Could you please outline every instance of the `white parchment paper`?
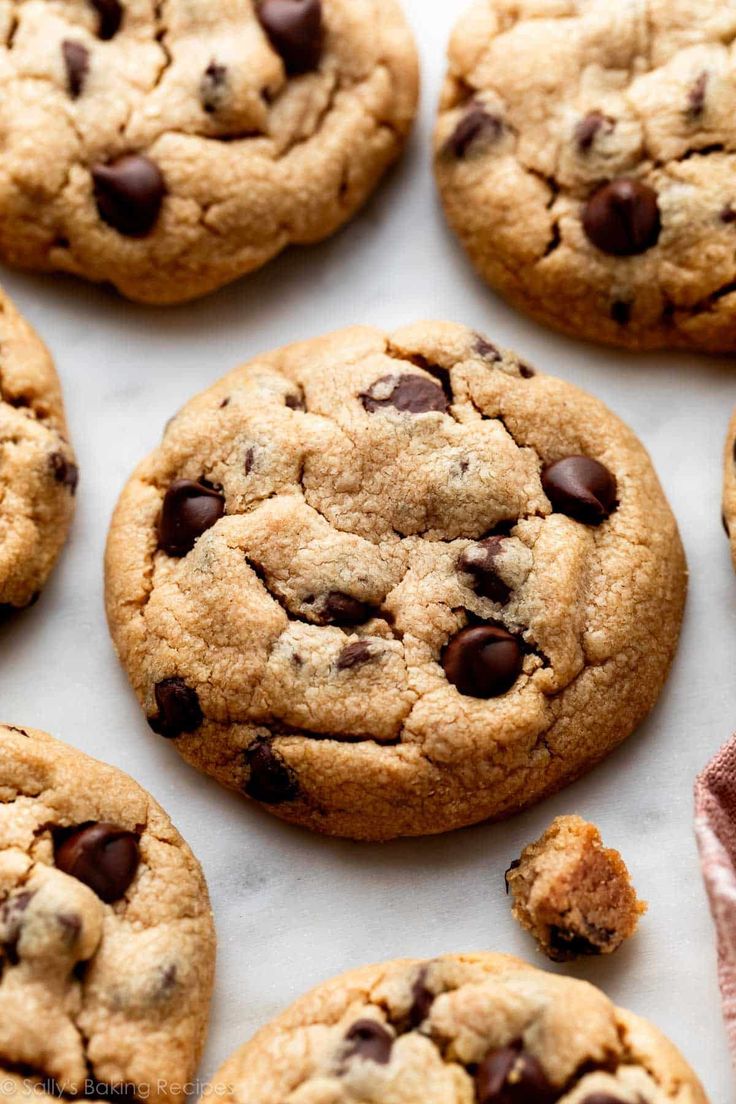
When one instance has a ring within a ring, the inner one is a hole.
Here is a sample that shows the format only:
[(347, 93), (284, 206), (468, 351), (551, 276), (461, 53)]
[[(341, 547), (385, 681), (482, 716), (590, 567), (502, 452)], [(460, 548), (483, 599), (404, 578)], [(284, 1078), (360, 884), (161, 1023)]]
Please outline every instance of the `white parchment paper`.
[[(503, 887), (504, 867), (556, 814), (575, 811), (599, 823), (606, 842), (621, 849), (650, 910), (636, 939), (614, 957), (568, 968), (603, 987), (616, 1001), (654, 1020), (677, 1043), (700, 1074), (715, 1104), (733, 1099), (734, 1084), (719, 1009), (713, 936), (692, 833), (692, 782), (698, 770), (733, 731), (736, 719), (736, 588), (720, 520), (721, 451), (728, 417), (736, 401), (736, 362), (685, 355), (634, 356), (574, 342), (542, 330), (508, 308), (478, 282), (442, 221), (430, 172), (429, 139), (449, 32), (463, 4), (404, 0), (423, 53), (423, 115), (408, 156), (364, 214), (327, 245), (286, 254), (262, 272), (194, 305), (159, 310), (130, 305), (109, 292), (67, 279), (1, 273), (6, 287), (52, 348), (61, 374), (82, 475), (73, 537), (40, 603), (0, 635), (0, 712), (10, 722), (37, 726), (128, 771), (162, 801), (206, 868), (219, 930), (218, 980), (203, 1078), (256, 1029), (307, 988), (344, 969), (384, 958), (476, 949), (511, 951), (545, 964), (511, 918)], [(663, 699), (648, 723), (597, 771), (547, 803), (500, 826), (483, 826), (434, 839), (375, 846), (325, 840), (285, 826), (195, 773), (145, 724), (111, 649), (102, 608), (102, 557), (107, 525), (117, 494), (135, 463), (158, 442), (166, 419), (193, 394), (257, 352), (357, 321), (391, 327), (431, 316), (475, 325), (542, 368), (592, 390), (630, 424), (647, 444), (680, 522), (690, 563), (691, 591), (680, 653)]]

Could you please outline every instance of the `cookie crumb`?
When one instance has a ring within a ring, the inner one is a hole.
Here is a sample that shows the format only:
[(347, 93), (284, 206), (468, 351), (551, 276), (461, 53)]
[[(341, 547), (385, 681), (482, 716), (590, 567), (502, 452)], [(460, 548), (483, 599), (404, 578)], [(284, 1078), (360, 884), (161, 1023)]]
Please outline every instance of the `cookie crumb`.
[(626, 866), (619, 852), (604, 847), (598, 827), (577, 816), (563, 816), (556, 819), (538, 841), (527, 846), (506, 874), (506, 882), (514, 898), (513, 915), (521, 925), (533, 935), (543, 953), (556, 962), (570, 961), (580, 957), (612, 953), (635, 932), (640, 918), (647, 910), (646, 903), (639, 901)]

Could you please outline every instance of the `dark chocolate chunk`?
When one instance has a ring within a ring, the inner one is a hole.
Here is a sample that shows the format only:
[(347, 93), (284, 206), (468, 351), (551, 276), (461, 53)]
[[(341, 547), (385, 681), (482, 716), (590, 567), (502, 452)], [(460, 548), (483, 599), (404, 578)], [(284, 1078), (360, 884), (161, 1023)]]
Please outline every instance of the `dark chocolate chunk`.
[(183, 733), (196, 731), (201, 725), (204, 719), (197, 692), (180, 677), (172, 676), (159, 681), (154, 688), (154, 693), (158, 712), (156, 716), (148, 718), (149, 725), (154, 732), (168, 739), (176, 738)]
[(69, 488), (73, 495), (78, 487), (79, 473), (78, 468), (76, 464), (68, 459), (60, 452), (56, 452), (50, 455), (49, 460), (53, 477), (55, 481)]
[(89, 52), (83, 44), (70, 40), (64, 40), (62, 44), (62, 54), (67, 76), (67, 84), (70, 96), (75, 100), (81, 95), (89, 68)]
[(259, 736), (244, 752), (244, 759), (250, 775), (244, 786), (244, 792), (253, 799), (264, 804), (276, 805), (295, 800), (300, 792), (296, 776), (292, 768), (288, 766), (280, 754), (273, 748), (271, 739)]
[(661, 221), (657, 193), (649, 186), (636, 180), (622, 178), (601, 186), (589, 199), (583, 210), (583, 223), (585, 231), (592, 244), (605, 253), (616, 256), (630, 256), (644, 253), (657, 243), (661, 230)]
[(107, 164), (99, 163), (92, 166), (91, 170), (97, 207), (102, 220), (123, 235), (131, 237), (143, 237), (152, 230), (158, 218), (166, 191), (165, 183), (160, 169), (150, 158), (141, 154), (126, 154)]
[(612, 473), (598, 461), (582, 456), (570, 456), (550, 464), (542, 471), (542, 486), (554, 509), (579, 521), (594, 525), (602, 523), (617, 507), (617, 482)]
[(502, 553), (506, 538), (499, 536), (493, 536), (483, 541), (468, 546), (458, 558), (458, 569), (473, 576), (473, 589), (481, 596), (503, 605), (507, 603), (511, 594), (511, 589), (498, 573), (496, 566), (496, 562)]
[(521, 672), (523, 660), (523, 651), (517, 639), (500, 626), (482, 625), (464, 628), (450, 641), (444, 651), (442, 662), (448, 681), (454, 685), (461, 694), (485, 699), (503, 695), (512, 687)]
[(320, 607), (320, 618), (323, 622), (341, 625), (353, 625), (362, 623), (370, 619), (374, 612), (373, 607), (358, 599), (342, 592), (332, 591), (326, 595)]
[(459, 121), (446, 144), (446, 152), (451, 153), (456, 159), (464, 159), (477, 143), (489, 143), (497, 141), (503, 133), (503, 121), (499, 116), (491, 114), (478, 104), (474, 104)]
[[(413, 374), (406, 374), (399, 376), (385, 376), (376, 381), (369, 390), (360, 394), (363, 405), (367, 412), (372, 413), (388, 408), (394, 408), (403, 413), (418, 414), (432, 412), (446, 413), (449, 406), (448, 400), (441, 386), (426, 377)], [(386, 397), (375, 397), (387, 391), (390, 386), (390, 390)]]
[(347, 1047), (345, 1055), (346, 1059), (357, 1057), (363, 1060), (385, 1065), (389, 1062), (394, 1039), (390, 1032), (376, 1020), (366, 1018), (356, 1021), (348, 1030), (345, 1037)]
[(347, 645), (341, 652), (338, 657), (336, 663), (337, 669), (342, 670), (349, 669), (363, 664), (371, 660), (372, 656), (371, 649), (366, 641), (360, 640)]
[(559, 1096), (547, 1078), (539, 1061), (530, 1054), (526, 1054), (520, 1045), (496, 1049), (480, 1063), (475, 1074), (475, 1088), (477, 1104), (552, 1104)]
[(321, 0), (261, 0), (257, 7), (258, 18), (272, 46), (282, 59), (287, 73), (297, 75), (316, 69), (321, 57), (324, 36)]
[(123, 897), (135, 877), (140, 859), (139, 838), (136, 834), (109, 823), (95, 822), (78, 827), (70, 833), (63, 833), (63, 838), (55, 845), (55, 863), (60, 870), (86, 884), (106, 903), (112, 903)]
[(202, 481), (180, 479), (173, 482), (166, 492), (157, 526), (159, 547), (170, 556), (181, 557), (190, 551), (199, 537), (222, 517), (225, 511), (225, 501), (223, 495)]
[(99, 15), (98, 32), (99, 39), (106, 40), (113, 38), (120, 28), (123, 18), (123, 8), (119, 0), (91, 0), (92, 5)]

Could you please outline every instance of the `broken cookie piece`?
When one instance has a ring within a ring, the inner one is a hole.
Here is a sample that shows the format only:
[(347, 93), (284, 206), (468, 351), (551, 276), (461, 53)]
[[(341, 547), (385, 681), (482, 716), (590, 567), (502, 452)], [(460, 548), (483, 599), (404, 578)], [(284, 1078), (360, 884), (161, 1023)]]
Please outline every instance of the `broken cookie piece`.
[(562, 962), (584, 956), (610, 954), (635, 932), (640, 917), (646, 910), (646, 904), (638, 900), (626, 866), (619, 852), (604, 847), (597, 827), (577, 816), (565, 816), (557, 818), (538, 841), (527, 846), (506, 874), (506, 882), (514, 897), (513, 913), (518, 922), (533, 935), (542, 951), (553, 961)]

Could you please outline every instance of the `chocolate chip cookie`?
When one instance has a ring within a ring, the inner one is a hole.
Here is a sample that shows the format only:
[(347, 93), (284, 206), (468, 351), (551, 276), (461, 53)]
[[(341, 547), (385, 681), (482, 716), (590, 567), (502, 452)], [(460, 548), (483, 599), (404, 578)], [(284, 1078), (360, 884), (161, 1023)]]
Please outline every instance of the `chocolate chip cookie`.
[(649, 460), (635, 436), (598, 401), (563, 382), (534, 373), (527, 364), (462, 326), (426, 322), (389, 335), (361, 326), (264, 355), (236, 370), (185, 406), (167, 427), (162, 443), (135, 471), (115, 511), (107, 547), (107, 609), (115, 644), (152, 728), (199, 768), (283, 817), (327, 833), (370, 839), (437, 832), (513, 812), (570, 781), (598, 761), (643, 719), (661, 690), (678, 638), (687, 576), (678, 531)]
[(399, 1104), (644, 1104), (708, 1104), (697, 1077), (671, 1043), (646, 1021), (614, 1006), (603, 993), (587, 983), (541, 972), (505, 954), (447, 956), (427, 962), (404, 960), (363, 968), (328, 982), (303, 997), (232, 1056), (214, 1076), (212, 1088), (221, 1092), (223, 1103), (247, 1101), (251, 1104), (348, 1104), (353, 1101)]
[(586, 956), (614, 953), (636, 931), (640, 918), (648, 906), (638, 900), (627, 868), (619, 852), (604, 847), (597, 827), (576, 816), (557, 817), (539, 840), (527, 846), (506, 873), (506, 886), (513, 896), (513, 914), (520, 924), (534, 936), (540, 949), (553, 961), (563, 962)]
[(541, 4), (536, 0), (476, 0), (454, 30), (436, 137), (436, 172), (447, 216), (481, 275), (516, 306), (542, 322), (577, 336), (632, 348), (685, 347), (714, 351), (736, 351), (736, 128), (733, 110), (733, 44), (736, 39), (736, 11), (714, 0), (633, 0), (624, 4), (601, 0), (569, 0)]
[(73, 515), (78, 473), (72, 448), (69, 442), (60, 385), (50, 356), (40, 339), (0, 289), (0, 619), (32, 603), (43, 588), (66, 539)]
[(71, 2), (7, 0), (0, 11), (2, 163), (0, 167), (0, 253), (8, 262), (35, 269), (63, 271), (114, 284), (131, 299), (158, 304), (193, 299), (257, 268), (291, 244), (323, 240), (356, 213), (402, 148), (415, 113), (418, 81), (415, 48), (397, 0), (135, 0), (77, 0)]
[(0, 1072), (5, 1082), (15, 1073), (32, 1085), (18, 1096), (38, 1095), (43, 1087), (52, 1096), (162, 1101), (184, 1100), (184, 1085), (195, 1072), (206, 1028), (214, 965), (214, 930), (205, 883), (198, 863), (159, 805), (129, 777), (33, 729), (0, 725)]

